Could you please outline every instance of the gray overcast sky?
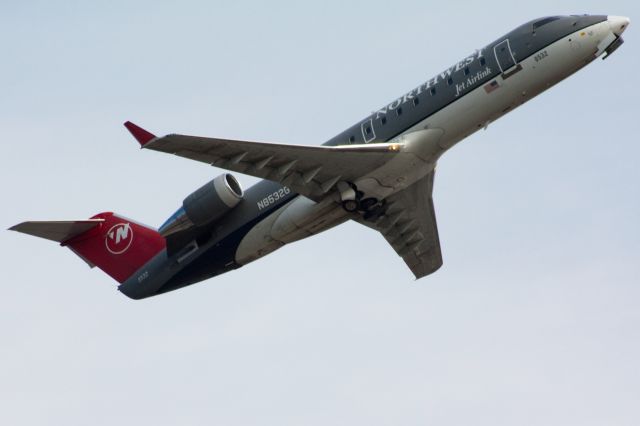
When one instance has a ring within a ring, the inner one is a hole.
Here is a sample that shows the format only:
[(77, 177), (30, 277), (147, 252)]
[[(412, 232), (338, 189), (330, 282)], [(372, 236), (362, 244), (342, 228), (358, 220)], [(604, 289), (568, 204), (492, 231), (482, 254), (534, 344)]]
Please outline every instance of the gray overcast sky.
[[(635, 1), (539, 1), (529, 2), (327, 1), (311, 4), (300, 2), (59, 2), (41, 1), (3, 2), (0, 15), (0, 45), (3, 55), (0, 121), (5, 151), (0, 160), (3, 205), (0, 223), (6, 228), (24, 220), (84, 218), (109, 209), (158, 227), (191, 191), (221, 172), (191, 161), (139, 150), (121, 124), (128, 118), (160, 134), (172, 132), (316, 145), (528, 19), (551, 14), (594, 13), (627, 15), (633, 19), (624, 44), (608, 61), (599, 61), (452, 149), (440, 162), (434, 193), (445, 264), (439, 272), (418, 282), (379, 234), (352, 223), (290, 246), (235, 272), (156, 298), (133, 302), (117, 292), (114, 281), (54, 244), (6, 231), (0, 239), (3, 273), (0, 307), (0, 424), (13, 425), (213, 424), (220, 425), (567, 425), (640, 425), (640, 204), (638, 76), (640, 5)], [(239, 176), (246, 187), (256, 180)]]

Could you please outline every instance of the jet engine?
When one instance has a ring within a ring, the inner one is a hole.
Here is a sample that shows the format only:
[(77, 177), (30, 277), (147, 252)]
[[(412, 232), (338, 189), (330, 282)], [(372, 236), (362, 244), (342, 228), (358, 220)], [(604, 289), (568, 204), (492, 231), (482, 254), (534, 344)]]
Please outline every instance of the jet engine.
[(243, 191), (237, 180), (230, 173), (226, 173), (215, 178), (185, 198), (180, 209), (177, 210), (159, 229), (160, 234), (166, 237), (172, 234), (192, 228), (205, 226), (211, 224), (231, 210), (240, 202), (243, 197)]

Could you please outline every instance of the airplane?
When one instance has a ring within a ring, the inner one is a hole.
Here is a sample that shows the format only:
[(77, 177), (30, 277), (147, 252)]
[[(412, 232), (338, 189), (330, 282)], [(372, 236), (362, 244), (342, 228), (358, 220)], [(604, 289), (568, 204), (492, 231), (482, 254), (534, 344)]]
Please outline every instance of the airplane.
[(244, 191), (233, 174), (223, 173), (182, 200), (182, 206), (157, 230), (110, 212), (100, 213), (87, 220), (23, 222), (9, 229), (55, 241), (70, 249), (92, 267), (97, 266), (118, 282), (118, 290), (132, 299), (142, 299), (175, 290), (241, 267), (288, 244), (327, 230), (348, 220), (353, 220), (381, 233), (418, 279), (435, 272), (443, 263), (432, 195), (436, 162), (451, 147), (579, 70), (599, 57), (607, 58), (623, 44), (622, 34), (631, 22), (627, 17), (598, 15), (546, 16), (523, 24), (382, 107), (320, 146), (291, 145), (171, 134), (159, 137), (128, 121), (124, 124), (142, 148), (176, 155), (231, 171), (265, 179)]

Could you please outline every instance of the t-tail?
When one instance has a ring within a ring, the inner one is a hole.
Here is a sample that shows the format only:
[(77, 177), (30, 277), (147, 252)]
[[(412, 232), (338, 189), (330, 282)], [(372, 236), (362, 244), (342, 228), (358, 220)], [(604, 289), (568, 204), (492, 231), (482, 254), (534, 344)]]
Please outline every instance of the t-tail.
[[(19, 224), (9, 229), (59, 242), (61, 246), (67, 247), (80, 257), (92, 267), (96, 266), (121, 284), (120, 290), (129, 297), (136, 298), (144, 297), (141, 291), (152, 282), (142, 284), (150, 275), (149, 267), (153, 259), (160, 257), (166, 252), (166, 240), (154, 229), (109, 212), (98, 214), (87, 220), (57, 221), (30, 221)], [(132, 290), (131, 281), (138, 283), (137, 290)]]

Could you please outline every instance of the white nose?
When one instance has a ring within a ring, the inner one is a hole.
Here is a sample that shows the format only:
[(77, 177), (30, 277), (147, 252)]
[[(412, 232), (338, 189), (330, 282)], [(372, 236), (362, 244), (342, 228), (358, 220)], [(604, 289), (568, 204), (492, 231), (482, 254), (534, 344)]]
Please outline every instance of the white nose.
[(626, 17), (620, 16), (608, 16), (608, 20), (611, 30), (615, 35), (620, 36), (625, 30), (630, 23), (630, 19)]

